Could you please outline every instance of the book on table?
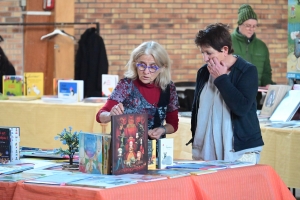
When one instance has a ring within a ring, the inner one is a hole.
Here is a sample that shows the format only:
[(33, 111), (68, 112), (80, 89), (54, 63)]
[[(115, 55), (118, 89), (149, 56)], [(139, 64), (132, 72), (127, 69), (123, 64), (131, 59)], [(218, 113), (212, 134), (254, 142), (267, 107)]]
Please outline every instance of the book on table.
[(0, 126), (0, 133), (1, 131), (0, 138), (0, 163), (4, 163), (15, 164), (19, 163), (20, 159), (20, 145), (19, 147), (20, 141), (20, 127), (6, 126)]
[(174, 165), (173, 164), (173, 153), (174, 149), (173, 145), (174, 141), (173, 138), (162, 138), (158, 140), (158, 169), (164, 169), (168, 166)]
[(176, 164), (169, 166), (165, 167), (168, 169), (173, 169), (178, 168), (189, 169), (206, 170), (216, 170), (225, 169), (228, 167), (225, 165), (219, 165), (213, 164), (209, 164), (205, 162), (203, 163), (188, 163)]
[(117, 75), (102, 74), (102, 96), (105, 97), (109, 97), (116, 86), (118, 82), (119, 78), (119, 76)]
[[(163, 176), (150, 174), (149, 173), (143, 174), (138, 174), (134, 173), (136, 174), (127, 174), (117, 175), (117, 177), (123, 178), (127, 178), (134, 181), (141, 182), (149, 182), (161, 180), (164, 180), (168, 178), (167, 176)], [(150, 171), (149, 169), (148, 173)]]
[(43, 173), (37, 174), (39, 173), (16, 173), (16, 174), (0, 175), (0, 182), (17, 182), (21, 180), (27, 180), (39, 178), (45, 176)]
[(152, 175), (157, 175), (162, 176), (168, 178), (176, 178), (186, 176), (192, 175), (187, 171), (183, 171), (168, 169), (156, 169), (154, 170), (147, 170), (149, 171), (145, 174)]
[(107, 134), (83, 132), (79, 133), (79, 171), (84, 173), (99, 174), (108, 174), (111, 172), (108, 170), (109, 166), (109, 151), (111, 136)]
[(218, 171), (216, 170), (212, 170), (214, 169), (208, 170), (209, 169), (205, 170), (204, 169), (200, 170), (193, 169), (183, 168), (172, 168), (174, 169), (170, 169), (168, 170), (179, 171), (185, 173), (189, 173), (191, 175), (201, 175), (213, 173)]
[(156, 169), (156, 140), (152, 140), (148, 139), (148, 169)]
[(275, 110), (271, 116), (269, 120), (271, 121), (275, 121), (284, 122), (289, 121), (293, 118), (295, 114), (298, 110), (300, 105), (300, 90), (291, 90), (286, 93), (286, 94)]
[(96, 188), (104, 188), (102, 189), (129, 185), (138, 183), (136, 182), (138, 181), (130, 179), (119, 177), (112, 175), (99, 175), (97, 176), (93, 176), (85, 179), (74, 181), (67, 182), (65, 185), (70, 186), (91, 187)]
[(205, 161), (206, 164), (217, 165), (222, 166), (226, 166), (228, 168), (236, 168), (241, 167), (252, 166), (256, 164), (252, 162), (238, 161), (233, 161), (217, 160), (213, 160), (211, 161)]
[(148, 151), (147, 153), (148, 145), (148, 120), (147, 114), (124, 114), (122, 115), (112, 116), (111, 124), (112, 136), (111, 145), (112, 151), (111, 161), (112, 163), (112, 174), (116, 175), (129, 173), (144, 172), (148, 170)]
[(46, 176), (28, 180), (24, 181), (24, 183), (40, 184), (55, 185), (63, 185), (69, 182), (77, 181), (79, 180), (86, 179), (92, 176), (93, 175), (88, 174), (80, 173), (64, 172), (66, 173), (58, 173)]
[(25, 96), (29, 96), (42, 97), (44, 93), (44, 73), (42, 72), (25, 72), (24, 75), (24, 94)]
[(12, 174), (16, 173), (21, 172), (32, 169), (34, 168), (34, 164), (26, 164), (28, 163), (22, 164), (22, 163), (20, 164), (4, 164), (0, 165), (0, 174)]
[(75, 102), (78, 102), (83, 100), (84, 96), (84, 84), (83, 80), (58, 80), (58, 98), (60, 98), (72, 100)]
[(270, 117), (273, 113), (288, 91), (291, 90), (292, 86), (288, 85), (271, 85), (268, 87), (268, 91), (266, 96), (259, 116)]
[(4, 95), (9, 96), (21, 96), (24, 94), (23, 91), (24, 77), (20, 75), (5, 75), (2, 77), (3, 85), (3, 91), (2, 89)]

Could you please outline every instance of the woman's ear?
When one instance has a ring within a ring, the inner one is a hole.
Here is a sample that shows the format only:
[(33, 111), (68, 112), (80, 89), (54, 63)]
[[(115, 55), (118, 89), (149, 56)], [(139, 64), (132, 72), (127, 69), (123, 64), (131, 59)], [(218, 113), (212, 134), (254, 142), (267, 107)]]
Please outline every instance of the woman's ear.
[(228, 46), (224, 46), (221, 50), (223, 52), (227, 54), (228, 54)]

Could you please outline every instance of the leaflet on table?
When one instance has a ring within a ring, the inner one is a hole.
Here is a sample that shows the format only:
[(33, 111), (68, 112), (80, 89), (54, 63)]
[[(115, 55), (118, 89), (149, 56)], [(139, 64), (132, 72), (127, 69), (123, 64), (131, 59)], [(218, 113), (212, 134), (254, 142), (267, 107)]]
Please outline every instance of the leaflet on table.
[(82, 101), (84, 97), (84, 84), (83, 80), (59, 80), (58, 83), (58, 98), (62, 98), (69, 99), (73, 100), (75, 102)]

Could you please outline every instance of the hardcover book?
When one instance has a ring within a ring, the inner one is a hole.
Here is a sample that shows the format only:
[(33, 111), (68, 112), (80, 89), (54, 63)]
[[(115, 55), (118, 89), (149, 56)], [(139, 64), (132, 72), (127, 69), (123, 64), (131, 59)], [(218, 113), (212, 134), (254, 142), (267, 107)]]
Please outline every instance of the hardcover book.
[(173, 138), (163, 138), (158, 140), (158, 168), (160, 169), (164, 169), (168, 166), (173, 165)]
[(300, 90), (291, 90), (286, 93), (286, 94), (271, 116), (269, 120), (272, 121), (277, 121), (284, 122), (289, 121), (292, 119), (299, 108), (300, 104)]
[(112, 116), (111, 124), (112, 136), (112, 174), (116, 175), (129, 173), (144, 172), (148, 171), (148, 151), (147, 153), (148, 145), (148, 120), (147, 114), (124, 114), (122, 115)]
[(35, 96), (39, 97), (43, 96), (44, 92), (44, 74), (41, 72), (25, 72), (24, 75), (24, 90), (25, 96)]
[(15, 164), (20, 162), (20, 127), (1, 127), (0, 125), (0, 128), (8, 128), (10, 131), (10, 147), (11, 151), (10, 162), (8, 163), (12, 164)]
[(282, 100), (287, 92), (290, 90), (291, 90), (292, 86), (286, 85), (270, 85), (268, 89), (268, 91), (264, 101), (262, 109), (260, 115), (270, 117), (273, 113), (274, 111)]
[(148, 169), (156, 169), (156, 140), (148, 140)]
[(59, 80), (58, 83), (58, 98), (63, 98), (72, 100), (75, 102), (82, 101), (84, 97), (84, 84), (82, 80)]
[(24, 77), (19, 75), (4, 75), (2, 80), (3, 82), (3, 94), (9, 96), (21, 96), (23, 95), (23, 91)]
[(102, 142), (103, 148), (102, 146), (103, 158), (102, 168), (103, 170), (103, 174), (111, 174), (111, 148), (110, 150), (111, 144), (111, 135), (106, 134), (102, 134)]
[(103, 160), (103, 154), (102, 152), (103, 150), (102, 135), (98, 134), (86, 133), (82, 132), (80, 133), (79, 134), (79, 171), (84, 173), (99, 174), (103, 174), (103, 170), (102, 166)]
[(109, 97), (116, 86), (118, 82), (119, 77), (118, 75), (114, 75), (102, 74), (102, 96), (105, 97)]
[(72, 79), (65, 79), (53, 78), (53, 95), (58, 95), (58, 81), (61, 80), (74, 80)]

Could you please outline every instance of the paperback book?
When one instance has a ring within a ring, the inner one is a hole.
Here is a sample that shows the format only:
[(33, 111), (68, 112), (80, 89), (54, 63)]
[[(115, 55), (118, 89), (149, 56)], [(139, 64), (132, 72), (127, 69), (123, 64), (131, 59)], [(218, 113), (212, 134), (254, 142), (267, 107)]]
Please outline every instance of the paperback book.
[(156, 140), (148, 140), (148, 169), (156, 169)]
[(35, 168), (33, 164), (3, 164), (1, 165), (0, 166), (0, 174), (12, 174), (16, 173), (21, 172)]
[(11, 139), (10, 132), (9, 128), (0, 128), (0, 163), (4, 164), (10, 162), (11, 156)]
[(137, 181), (126, 178), (123, 178), (110, 175), (99, 175), (101, 176), (96, 176), (90, 177), (86, 179), (79, 180), (77, 181), (67, 182), (66, 185), (71, 186), (91, 187), (97, 188), (101, 188), (105, 189), (106, 188), (110, 188), (128, 185), (135, 184), (137, 183)]
[(168, 178), (174, 178), (186, 176), (192, 175), (187, 171), (183, 171), (167, 169), (158, 169), (156, 170), (148, 170), (147, 174), (150, 175), (157, 175), (162, 176)]
[(24, 77), (19, 75), (4, 75), (2, 79), (3, 83), (3, 90), (2, 90), (4, 95), (9, 96), (21, 96), (23, 95), (23, 91)]
[(255, 165), (256, 164), (252, 162), (236, 161), (231, 161), (217, 160), (213, 160), (211, 161), (206, 161), (205, 164), (217, 165), (218, 166), (226, 166), (228, 168), (235, 168), (249, 166)]
[(71, 182), (89, 178), (90, 177), (91, 177), (90, 175), (81, 173), (73, 173), (67, 172), (65, 173), (61, 173), (53, 174), (48, 176), (36, 178), (37, 179), (32, 179), (24, 181), (24, 183), (45, 184), (50, 185), (63, 185), (69, 182)]
[(164, 169), (168, 166), (174, 165), (173, 164), (173, 138), (163, 138), (158, 140), (158, 168), (160, 169)]
[(46, 176), (44, 174), (40, 174), (36, 173), (38, 174), (22, 173), (17, 173), (17, 174), (1, 175), (0, 178), (0, 182), (17, 182), (21, 180), (27, 180), (34, 179)]
[(141, 182), (150, 182), (154, 181), (163, 180), (167, 179), (168, 177), (155, 174), (151, 174), (147, 173), (149, 174), (128, 174), (116, 175), (121, 178), (126, 178), (134, 181)]
[(142, 172), (146, 172), (148, 169), (148, 151), (147, 153), (148, 145), (148, 127), (147, 114), (124, 114), (122, 115), (112, 116), (111, 124), (112, 136), (112, 174), (115, 175), (131, 173)]
[(24, 90), (25, 96), (31, 96), (42, 97), (44, 93), (44, 73), (40, 72), (25, 72), (24, 75)]
[(176, 164), (171, 166), (167, 166), (167, 169), (177, 169), (175, 168), (189, 169), (206, 170), (216, 170), (225, 169), (228, 167), (225, 165), (221, 165), (209, 164), (205, 162), (206, 163), (190, 163)]

